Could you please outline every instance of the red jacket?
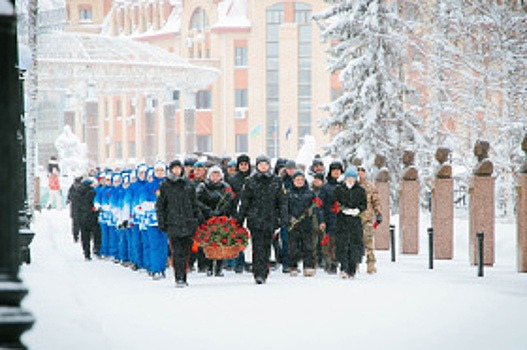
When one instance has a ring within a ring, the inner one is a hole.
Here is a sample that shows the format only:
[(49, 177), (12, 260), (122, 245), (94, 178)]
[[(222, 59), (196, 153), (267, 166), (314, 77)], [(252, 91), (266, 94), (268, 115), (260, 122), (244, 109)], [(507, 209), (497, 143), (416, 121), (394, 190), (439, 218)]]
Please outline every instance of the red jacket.
[(60, 185), (58, 176), (54, 175), (50, 175), (49, 177), (48, 184), (50, 190), (60, 190)]

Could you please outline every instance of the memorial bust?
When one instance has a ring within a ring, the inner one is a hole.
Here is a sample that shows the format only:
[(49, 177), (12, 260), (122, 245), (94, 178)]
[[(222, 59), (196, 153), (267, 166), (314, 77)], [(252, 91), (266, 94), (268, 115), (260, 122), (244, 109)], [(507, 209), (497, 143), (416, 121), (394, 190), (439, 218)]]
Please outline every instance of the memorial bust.
[(403, 152), (403, 161), (404, 167), (403, 169), (401, 178), (406, 181), (413, 181), (417, 180), (418, 176), (418, 173), (416, 168), (414, 165), (415, 158), (415, 154), (413, 151), (407, 150)]
[(375, 158), (374, 164), (379, 170), (375, 178), (376, 183), (377, 182), (389, 182), (390, 180), (390, 176), (387, 168), (386, 167), (386, 157), (380, 154), (377, 154)]
[(439, 179), (450, 179), (452, 175), (452, 167), (450, 164), (446, 163), (451, 152), (452, 151), (448, 148), (444, 147), (439, 147), (436, 152), (435, 154), (435, 158), (440, 164), (437, 169), (435, 176)]
[(473, 174), (477, 176), (491, 176), (493, 172), (493, 164), (488, 157), (488, 154), (490, 147), (489, 143), (486, 141), (479, 140), (475, 142), (474, 150), (474, 154), (478, 159), (478, 163), (474, 169)]

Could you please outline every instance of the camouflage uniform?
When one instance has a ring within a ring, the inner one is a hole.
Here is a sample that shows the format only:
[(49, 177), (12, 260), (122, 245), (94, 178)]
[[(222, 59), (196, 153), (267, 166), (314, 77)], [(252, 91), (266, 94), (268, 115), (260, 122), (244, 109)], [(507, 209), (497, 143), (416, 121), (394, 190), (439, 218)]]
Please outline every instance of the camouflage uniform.
[(374, 252), (374, 238), (373, 225), (376, 220), (377, 214), (380, 214), (380, 204), (378, 191), (373, 183), (367, 180), (364, 180), (359, 183), (366, 190), (367, 200), (367, 208), (362, 215), (363, 235), (366, 257), (367, 273), (374, 273), (377, 271), (375, 265), (376, 260)]

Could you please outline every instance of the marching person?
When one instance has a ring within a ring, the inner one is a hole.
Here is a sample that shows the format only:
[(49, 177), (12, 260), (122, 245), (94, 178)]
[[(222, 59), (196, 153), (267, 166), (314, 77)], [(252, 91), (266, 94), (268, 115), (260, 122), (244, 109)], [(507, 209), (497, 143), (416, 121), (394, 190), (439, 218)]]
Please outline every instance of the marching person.
[[(207, 220), (214, 216), (229, 216), (232, 205), (231, 203), (233, 198), (232, 189), (228, 184), (223, 181), (223, 170), (218, 166), (212, 166), (209, 170), (205, 182), (199, 184), (196, 190), (198, 205), (205, 220)], [(224, 277), (222, 269), (223, 265), (223, 260), (212, 260), (206, 259), (207, 273), (208, 276)]]
[(183, 167), (180, 160), (173, 160), (169, 166), (169, 173), (165, 180), (161, 183), (159, 190), (159, 195), (156, 202), (156, 207), (158, 226), (161, 231), (165, 232), (169, 239), (172, 252), (173, 266), (177, 288), (188, 286), (187, 279), (187, 266), (193, 241), (194, 234), (198, 225), (202, 220), (201, 213), (198, 207), (195, 188), (191, 183), (189, 179), (184, 176)]
[(238, 213), (236, 217), (237, 221), (241, 224), (247, 219), (247, 226), (251, 233), (253, 261), (253, 275), (257, 284), (262, 284), (266, 281), (269, 271), (269, 261), (271, 244), (275, 230), (283, 226), (286, 226), (288, 221), (287, 204), (287, 200), (280, 179), (271, 173), (270, 168), (270, 160), (266, 155), (262, 155), (256, 158), (256, 171), (252, 176), (247, 179), (246, 183), (241, 195), (241, 201)]
[(374, 252), (374, 226), (379, 225), (382, 221), (382, 217), (378, 190), (373, 183), (367, 180), (366, 169), (362, 166), (357, 166), (359, 183), (365, 190), (367, 198), (367, 207), (362, 216), (363, 235), (366, 256), (367, 274), (373, 274), (377, 272), (376, 265), (375, 267), (376, 259)]
[(80, 229), (80, 234), (85, 260), (92, 260), (91, 253), (92, 251), (90, 246), (93, 238), (94, 240), (93, 253), (97, 255), (99, 249), (97, 240), (95, 240), (95, 236), (98, 224), (98, 216), (94, 206), (95, 191), (93, 187), (96, 185), (95, 179), (90, 177), (82, 180), (76, 194), (76, 208), (78, 215), (78, 222)]
[(338, 180), (343, 172), (343, 164), (339, 161), (334, 161), (330, 164), (326, 182), (321, 188), (319, 196), (322, 202), (322, 207), (320, 211), (321, 216), (319, 230), (326, 232), (326, 234), (321, 245), (326, 259), (325, 266), (326, 271), (330, 274), (337, 274), (337, 265), (335, 247), (335, 235), (337, 223), (336, 213), (332, 210), (334, 201), (334, 190), (338, 184)]
[(308, 186), (303, 171), (297, 170), (292, 177), (293, 182), (291, 188), (287, 193), (288, 210), (290, 219), (288, 228), (289, 250), (289, 261), (290, 275), (294, 277), (298, 275), (298, 262), (303, 255), (303, 272), (305, 277), (315, 276), (315, 263), (313, 245), (312, 229), (313, 203), (315, 196), (313, 192)]
[(147, 230), (149, 250), (149, 260), (148, 269), (151, 274), (153, 279), (157, 280), (165, 277), (165, 273), (168, 254), (168, 240), (166, 235), (159, 225), (156, 208), (157, 199), (160, 193), (159, 191), (160, 185), (166, 177), (166, 164), (158, 160), (154, 167), (153, 180), (147, 184), (147, 188), (145, 201), (143, 205), (145, 212), (145, 225)]
[[(251, 174), (250, 158), (247, 154), (242, 154), (238, 156), (236, 161), (237, 165), (237, 171), (235, 175), (227, 179), (227, 181), (230, 185), (232, 187), (234, 199), (232, 201), (232, 206), (231, 213), (236, 213), (238, 208), (243, 187), (245, 184), (246, 180)], [(236, 273), (243, 273), (245, 265), (245, 256), (244, 251), (241, 251), (235, 261), (234, 268)]]
[(72, 222), (72, 231), (74, 242), (79, 242), (79, 234), (80, 230), (79, 221), (79, 212), (77, 207), (78, 205), (78, 193), (81, 185), (81, 181), (83, 180), (82, 176), (77, 176), (74, 180), (73, 184), (69, 188), (67, 196), (67, 201), (70, 205), (70, 215)]
[(358, 175), (356, 166), (349, 166), (344, 175), (344, 182), (340, 184), (335, 188), (334, 197), (334, 204), (337, 215), (336, 241), (337, 259), (339, 261), (341, 270), (340, 274), (342, 278), (354, 278), (357, 265), (361, 262), (364, 250), (361, 213), (365, 212), (367, 205), (366, 192), (358, 182)]
[[(322, 207), (316, 209), (317, 215), (312, 215), (312, 231), (315, 261), (317, 265), (321, 267), (325, 266), (325, 262), (323, 258), (321, 242), (324, 240), (325, 232), (320, 229), (320, 218), (322, 217), (321, 213)], [(311, 189), (317, 198), (320, 199), (320, 193), (321, 189), (324, 184), (324, 177), (323, 173), (315, 173), (313, 179), (311, 183)], [(321, 199), (319, 203), (322, 203)]]

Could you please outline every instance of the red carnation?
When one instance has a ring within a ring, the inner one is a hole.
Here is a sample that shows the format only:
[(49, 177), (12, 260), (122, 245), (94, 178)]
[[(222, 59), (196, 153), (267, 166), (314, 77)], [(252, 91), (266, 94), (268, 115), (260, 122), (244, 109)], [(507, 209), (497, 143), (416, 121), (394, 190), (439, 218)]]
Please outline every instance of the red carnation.
[(212, 245), (212, 247), (216, 248), (218, 245), (216, 242), (213, 242)]
[(227, 238), (223, 238), (221, 241), (222, 244), (225, 245), (227, 244)]
[(328, 244), (329, 242), (329, 236), (330, 235), (326, 234), (320, 244), (323, 245), (323, 246)]
[(231, 233), (231, 238), (234, 239), (236, 238), (236, 234), (234, 232), (232, 235)]
[(235, 226), (237, 225), (237, 221), (236, 220), (231, 218), (229, 221), (229, 223), (231, 226)]
[(229, 227), (226, 226), (223, 228), (224, 232), (229, 232)]
[(242, 240), (240, 239), (239, 239), (235, 241), (238, 243), (236, 244), (241, 245), (242, 244)]
[(323, 204), (322, 200), (318, 197), (316, 197), (313, 201), (313, 203), (318, 207), (316, 208), (320, 208)]
[(339, 203), (336, 201), (335, 200), (333, 207), (332, 206), (331, 210), (333, 213), (338, 213), (339, 211)]
[(225, 216), (221, 216), (220, 219), (220, 223), (221, 225), (225, 225), (227, 221), (227, 217)]
[(227, 193), (231, 193), (232, 192), (232, 188), (231, 187), (227, 187), (225, 191)]

